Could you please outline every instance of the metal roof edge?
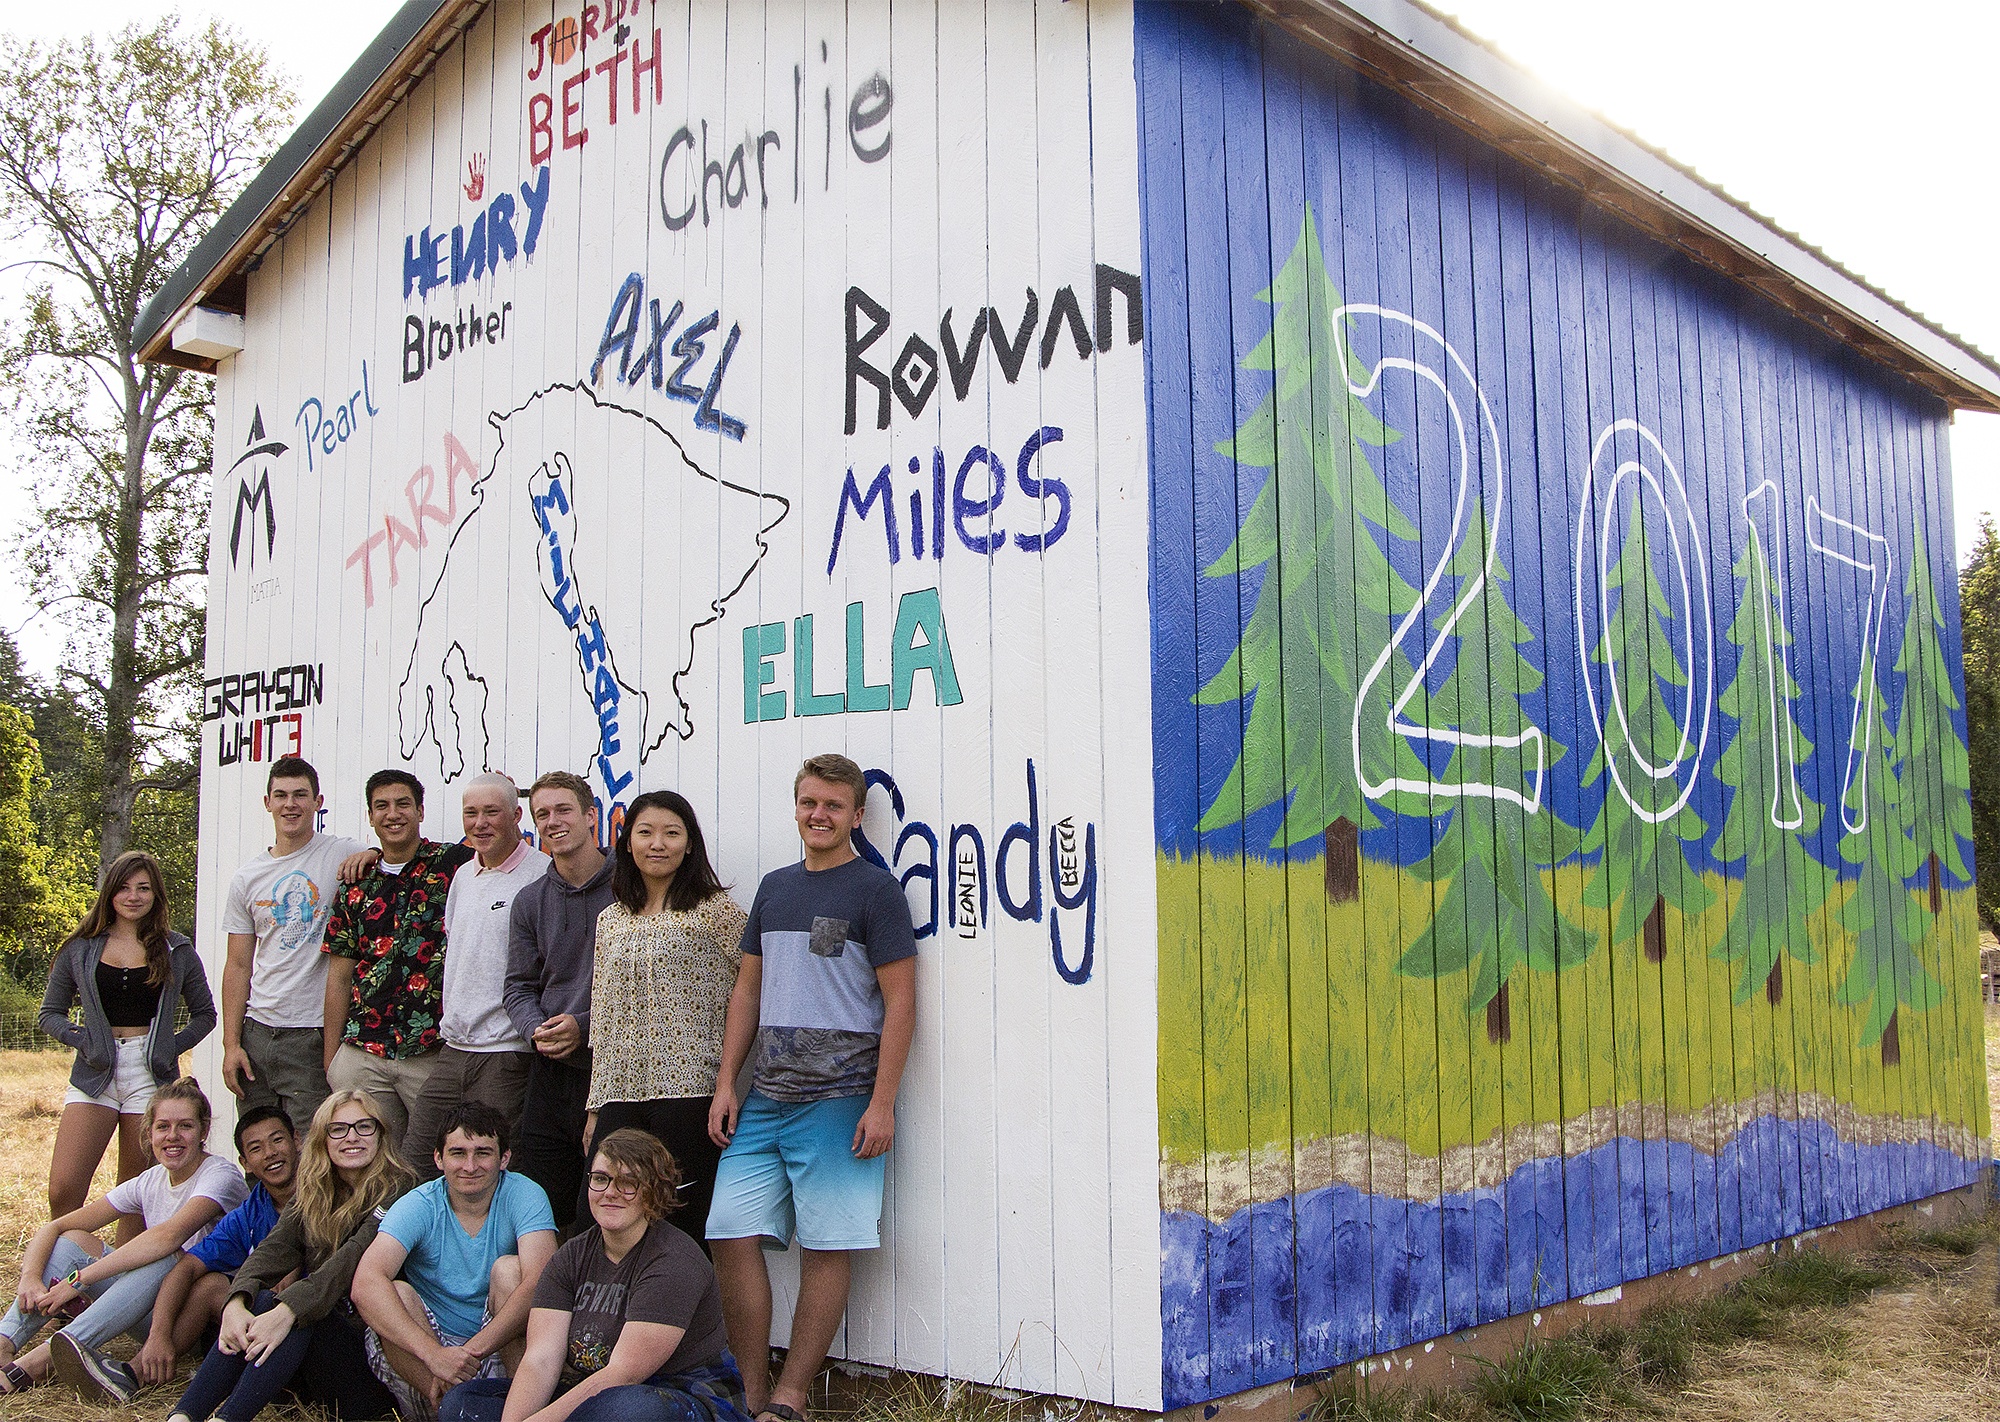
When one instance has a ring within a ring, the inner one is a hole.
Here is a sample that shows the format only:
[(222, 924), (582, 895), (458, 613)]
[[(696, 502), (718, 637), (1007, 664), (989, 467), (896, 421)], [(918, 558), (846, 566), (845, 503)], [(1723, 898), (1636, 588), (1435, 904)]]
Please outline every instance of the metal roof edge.
[(201, 303), (244, 257), (230, 257), (263, 224), (297, 178), (319, 165), (330, 142), (340, 135), (370, 92), (408, 66), (401, 62), (419, 45), (443, 13), (460, 0), (407, 0), (334, 86), (291, 134), (139, 313), (132, 335), (143, 360), (156, 360), (167, 353), (172, 328), (190, 307)]
[[(1296, 31), (1299, 20), (1317, 16), (1349, 30), (1359, 23), (1416, 62), (1472, 91), (1475, 98), (1506, 109), (1585, 166), (1666, 210), (1665, 216), (1701, 228), (1714, 239), (1767, 267), (1821, 304), (1868, 328), (1938, 376), (1953, 390), (1937, 390), (1954, 404), (2000, 411), (2000, 362), (1913, 311), (1656, 148), (1570, 100), (1490, 44), (1418, 0), (1246, 0), (1251, 8)], [(1724, 273), (1742, 281), (1746, 274), (1723, 267)], [(1323, 37), (1308, 23), (1307, 38)]]

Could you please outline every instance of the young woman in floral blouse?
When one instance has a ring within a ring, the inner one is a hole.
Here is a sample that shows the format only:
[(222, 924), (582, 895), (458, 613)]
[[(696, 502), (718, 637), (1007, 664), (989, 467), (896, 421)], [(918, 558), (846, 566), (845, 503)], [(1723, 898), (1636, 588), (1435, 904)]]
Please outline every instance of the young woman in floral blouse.
[(725, 1015), (741, 954), (740, 938), (748, 917), (715, 875), (693, 807), (674, 791), (641, 794), (630, 806), (615, 849), (612, 902), (598, 918), (591, 1006), (592, 1071), (585, 1131), (587, 1159), (595, 1156), (598, 1141), (619, 1128), (639, 1128), (662, 1140), (682, 1171), (680, 1218), (706, 1251), (704, 1232), (720, 1150), (708, 1137), (706, 1116), (720, 1063)]

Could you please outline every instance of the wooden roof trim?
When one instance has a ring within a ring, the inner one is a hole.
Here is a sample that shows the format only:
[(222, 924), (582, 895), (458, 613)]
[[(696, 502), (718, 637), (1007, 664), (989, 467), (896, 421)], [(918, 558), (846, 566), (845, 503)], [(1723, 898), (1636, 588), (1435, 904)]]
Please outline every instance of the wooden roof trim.
[(2000, 363), (1914, 312), (1664, 154), (1567, 100), (1442, 15), (1412, 0), (1242, 0), (1246, 7), (1315, 47), (1392, 88), (1482, 141), (1580, 193), (1587, 201), (1764, 297), (1929, 390), (1953, 407), (2000, 412)]
[[(273, 195), (260, 199), (254, 182), (238, 205), (255, 204), (255, 212), (228, 212), (217, 226), (220, 233), (236, 232), (218, 254), (206, 260), (198, 247), (177, 277), (184, 279), (197, 263), (205, 268), (187, 293), (176, 298), (171, 311), (157, 312), (151, 307), (140, 317), (140, 360), (213, 371), (216, 363), (174, 351), (171, 344), (172, 332), (198, 304), (242, 312), (244, 278), (345, 167), (390, 114), (487, 7), (489, 0), (435, 0), (433, 11), (385, 68), (352, 100), (342, 98), (343, 82), (301, 126), (301, 134), (310, 133), (318, 122), (326, 130)], [(341, 111), (329, 117), (321, 111), (336, 103)], [(357, 81), (355, 71), (349, 70), (348, 81)], [(413, 0), (419, 6), (433, 0)]]

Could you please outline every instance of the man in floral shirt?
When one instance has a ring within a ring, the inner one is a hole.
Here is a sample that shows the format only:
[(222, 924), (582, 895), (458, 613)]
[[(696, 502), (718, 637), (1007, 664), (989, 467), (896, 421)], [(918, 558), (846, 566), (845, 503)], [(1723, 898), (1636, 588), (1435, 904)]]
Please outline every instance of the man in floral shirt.
[(330, 958), (326, 984), (323, 1047), (329, 1084), (333, 1090), (363, 1089), (373, 1096), (395, 1149), (400, 1147), (410, 1110), (420, 1096), (443, 1041), (440, 1026), (446, 945), (445, 910), (452, 876), (474, 853), (468, 846), (439, 844), (422, 838), (423, 785), (410, 773), (387, 768), (371, 776), (366, 784), (367, 813), (380, 845), (381, 859), (355, 884), (343, 886), (336, 897), (322, 946)]

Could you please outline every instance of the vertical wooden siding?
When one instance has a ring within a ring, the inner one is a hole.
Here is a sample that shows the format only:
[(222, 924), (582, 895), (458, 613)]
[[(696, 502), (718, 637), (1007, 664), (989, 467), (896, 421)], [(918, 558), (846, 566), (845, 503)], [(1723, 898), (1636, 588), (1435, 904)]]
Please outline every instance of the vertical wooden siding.
[[(360, 784), (381, 765), (409, 765), (429, 786), (427, 833), (456, 838), (459, 778), (490, 766), (524, 783), (554, 767), (588, 774), (609, 817), (643, 789), (678, 788), (698, 807), (721, 875), (746, 905), (762, 872), (798, 858), (790, 782), (804, 754), (841, 748), (876, 774), (864, 829), (870, 850), (902, 877), (921, 931), (919, 1034), (904, 1081), (881, 1249), (859, 1259), (841, 1356), (1147, 1408), (1160, 1401), (1153, 986), (1156, 965), (1142, 550), (1145, 529), (1139, 240), (1129, 5), (501, 0), (464, 35), (251, 275), (246, 347), (219, 380), (207, 674), (214, 680), (303, 663), (324, 668), (324, 690), (297, 729), (327, 788), (327, 828), (365, 836)], [(205, 726), (199, 940), (219, 954), (221, 895), (232, 870), (267, 840), (259, 799), (270, 755), (220, 758), (241, 708)], [(267, 474), (278, 532), (230, 555), (239, 483)], [(863, 361), (904, 381), (894, 394), (848, 375), (849, 324), (872, 321), (852, 290), (889, 313)], [(508, 201), (514, 247), (475, 275), (468, 254)], [(473, 321), (505, 306), (505, 335), (459, 345)], [(564, 622), (587, 606), (616, 663), (596, 674), (589, 622)], [(254, 420), (282, 449), (237, 468)], [(561, 478), (574, 520), (533, 504)], [(529, 191), (546, 182), (546, 205), (528, 254)], [(431, 352), (420, 373), (405, 338), (412, 318)], [(976, 889), (963, 916), (949, 895), (961, 880)], [(882, 470), (890, 497), (858, 507)], [(781, 1335), (793, 1284), (779, 1265)]]
[[(1140, 6), (1138, 22), (1142, 197), (1150, 335), (1155, 806), (1160, 883), (1160, 1105), (1164, 1394), (1196, 1403), (1667, 1270), (1972, 1180), (1986, 1133), (1944, 410), (1934, 400), (1291, 39), (1221, 7)], [(1358, 831), (1358, 877), (1339, 861)]]

